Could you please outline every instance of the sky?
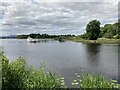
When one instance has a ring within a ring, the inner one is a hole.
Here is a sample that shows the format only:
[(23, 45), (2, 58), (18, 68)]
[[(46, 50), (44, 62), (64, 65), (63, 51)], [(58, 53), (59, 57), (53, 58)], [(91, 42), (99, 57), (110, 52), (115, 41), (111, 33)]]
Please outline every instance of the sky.
[(0, 0), (0, 13), (1, 11), (0, 18), (0, 36), (16, 35), (23, 34), (38, 33), (43, 34), (45, 33), (54, 35), (53, 34), (59, 35), (57, 34), (72, 34), (79, 35), (85, 33), (86, 24), (91, 20), (96, 19), (100, 21), (102, 26), (109, 23), (113, 23), (118, 21), (118, 1), (120, 0), (90, 0), (92, 1), (84, 0), (60, 0), (12, 0)]

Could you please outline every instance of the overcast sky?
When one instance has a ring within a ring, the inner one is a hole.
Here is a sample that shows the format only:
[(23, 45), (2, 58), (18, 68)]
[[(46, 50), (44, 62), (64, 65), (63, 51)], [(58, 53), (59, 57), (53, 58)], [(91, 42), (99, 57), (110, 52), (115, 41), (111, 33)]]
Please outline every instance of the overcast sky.
[(3, 36), (10, 35), (22, 34), (37, 33), (41, 33), (41, 34), (45, 33), (50, 34), (72, 34), (79, 35), (85, 32), (85, 27), (87, 23), (91, 20), (96, 19), (100, 20), (101, 24), (101, 26), (108, 23), (112, 23), (117, 22), (118, 18), (118, 1), (120, 0), (105, 0), (101, 2), (102, 1), (98, 0), (97, 1), (96, 3), (95, 0), (93, 0), (90, 2), (87, 1), (89, 0), (81, 0), (85, 2), (79, 2), (79, 0), (74, 0), (74, 3), (72, 0), (68, 2), (69, 1), (61, 0), (44, 0), (44, 2), (41, 0), (41, 2), (38, 0), (14, 0), (14, 2), (11, 2), (11, 0), (3, 0), (5, 1), (0, 1), (0, 13), (1, 11), (0, 18), (0, 36), (3, 35)]

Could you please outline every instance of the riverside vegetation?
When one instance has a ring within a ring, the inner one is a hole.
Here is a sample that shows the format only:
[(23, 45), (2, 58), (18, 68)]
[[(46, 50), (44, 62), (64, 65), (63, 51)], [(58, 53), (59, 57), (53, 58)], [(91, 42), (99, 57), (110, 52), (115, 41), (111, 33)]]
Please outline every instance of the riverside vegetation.
[(90, 43), (105, 43), (112, 44), (116, 44), (120, 43), (120, 24), (119, 22), (111, 24), (107, 24), (102, 27), (100, 27), (100, 23), (101, 25), (100, 21), (96, 20), (91, 20), (86, 26), (86, 31), (85, 33), (81, 35), (76, 35), (78, 36), (69, 34), (67, 35), (55, 35), (41, 34), (37, 33), (39, 34), (34, 34), (34, 33), (27, 35), (17, 35), (16, 38), (19, 39), (26, 39), (29, 35), (31, 38), (38, 39), (53, 39), (61, 41), (68, 40), (77, 42)]
[[(52, 90), (55, 89), (62, 88), (66, 89), (67, 87), (65, 83), (64, 78), (57, 77), (57, 75), (55, 75), (50, 72), (45, 73), (44, 69), (44, 65), (41, 65), (40, 69), (37, 69), (37, 70), (32, 67), (27, 65), (24, 59), (21, 58), (21, 57), (16, 60), (17, 61), (9, 62), (9, 61), (2, 52), (1, 54), (0, 52), (0, 62), (2, 65), (2, 78), (1, 76), (2, 82), (2, 89), (5, 90), (14, 89), (18, 89), (22, 90), (22, 89), (26, 90), (31, 89), (39, 89), (43, 90), (48, 89)], [(79, 88), (112, 88), (110, 89), (116, 88), (120, 88), (120, 85), (116, 83), (118, 82), (115, 80), (109, 80), (105, 79), (102, 75), (95, 76), (94, 74), (86, 74), (85, 76), (84, 71), (82, 75), (78, 75), (76, 72), (75, 74), (77, 77), (77, 79), (72, 81), (74, 82), (70, 84), (79, 86)]]
[(65, 87), (64, 80), (63, 78), (59, 78), (55, 75), (50, 72), (45, 73), (44, 69), (44, 65), (40, 65), (42, 66), (38, 69), (37, 70), (30, 66), (30, 67), (26, 64), (25, 60), (20, 57), (15, 61), (13, 62), (9, 62), (9, 60), (2, 54), (4, 53), (0, 53), (0, 62), (2, 65), (2, 89), (5, 90), (18, 89), (22, 90), (22, 89), (26, 90), (31, 89), (43, 89), (43, 90), (47, 88), (52, 89), (52, 90), (57, 88), (61, 88)]

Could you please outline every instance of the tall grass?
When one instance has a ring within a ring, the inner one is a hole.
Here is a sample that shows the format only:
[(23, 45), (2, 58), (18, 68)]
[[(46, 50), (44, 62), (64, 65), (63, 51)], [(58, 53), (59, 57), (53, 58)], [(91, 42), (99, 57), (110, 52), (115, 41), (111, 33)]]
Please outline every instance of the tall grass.
[(73, 81), (73, 83), (71, 84), (79, 86), (81, 88), (102, 88), (100, 89), (105, 88), (110, 88), (108, 89), (112, 88), (111, 89), (115, 88), (119, 88), (120, 90), (120, 85), (116, 83), (118, 82), (115, 80), (108, 79), (110, 80), (105, 79), (102, 75), (97, 75), (97, 76), (94, 74), (88, 74), (87, 72), (86, 76), (83, 72), (80, 78), (80, 75), (77, 75), (77, 79)]
[(3, 55), (1, 55), (2, 59), (0, 59), (0, 60), (2, 63), (2, 89), (6, 90), (17, 89), (21, 89), (19, 90), (24, 89), (24, 90), (33, 89), (46, 89), (44, 88), (53, 89), (51, 90), (58, 88), (62, 88), (66, 85), (61, 85), (61, 80), (55, 75), (54, 75), (51, 73), (50, 72), (46, 73), (44, 71), (44, 66), (42, 65), (39, 70), (37, 70), (32, 67), (28, 67), (26, 64), (25, 60), (21, 58), (20, 58), (13, 62), (9, 63), (9, 62), (5, 56)]

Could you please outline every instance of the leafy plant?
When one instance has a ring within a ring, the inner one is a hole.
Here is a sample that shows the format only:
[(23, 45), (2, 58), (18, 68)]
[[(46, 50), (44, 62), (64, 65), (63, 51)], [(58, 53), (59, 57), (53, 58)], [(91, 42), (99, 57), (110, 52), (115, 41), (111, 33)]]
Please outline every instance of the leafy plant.
[(2, 89), (6, 90), (11, 89), (22, 89), (26, 90), (31, 89), (40, 89), (40, 88), (42, 89), (47, 88), (52, 89), (64, 87), (64, 84), (62, 87), (60, 79), (58, 79), (58, 77), (49, 72), (47, 73), (44, 72), (44, 67), (42, 64), (39, 70), (37, 70), (32, 67), (28, 67), (24, 59), (20, 58), (19, 57), (16, 61), (12, 62), (9, 62), (9, 61), (5, 56), (1, 54), (0, 60), (2, 63)]
[(87, 72), (86, 76), (83, 72), (81, 78), (80, 75), (77, 75), (77, 80), (74, 80), (72, 84), (75, 85), (77, 85), (81, 88), (120, 88), (120, 85), (116, 83), (118, 82), (115, 80), (107, 80), (101, 75), (96, 76), (93, 74), (88, 74)]

